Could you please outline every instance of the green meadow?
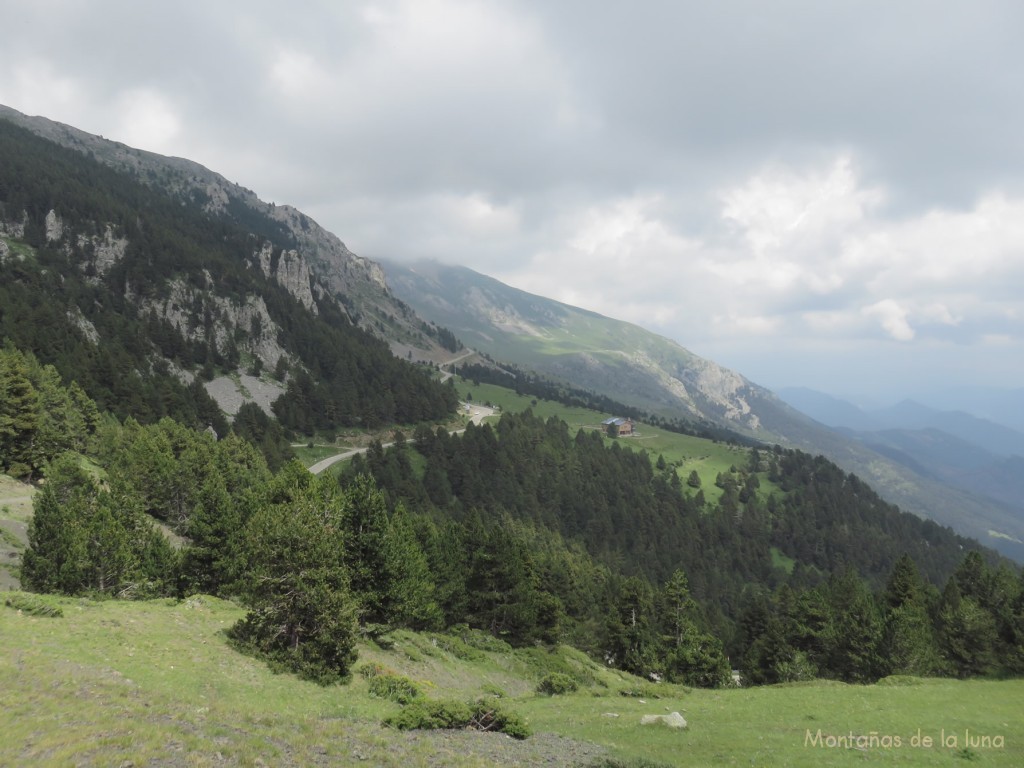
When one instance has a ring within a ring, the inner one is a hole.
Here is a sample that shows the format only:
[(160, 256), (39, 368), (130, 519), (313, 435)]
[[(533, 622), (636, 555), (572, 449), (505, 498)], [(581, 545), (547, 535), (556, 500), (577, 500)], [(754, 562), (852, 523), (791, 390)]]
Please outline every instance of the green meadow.
[[(696, 470), (701, 480), (701, 489), (709, 502), (716, 502), (723, 491), (714, 485), (718, 475), (727, 473), (734, 467), (744, 469), (749, 461), (750, 449), (704, 438), (676, 433), (645, 424), (638, 424), (635, 435), (616, 439), (621, 448), (647, 453), (656, 462), (658, 455), (663, 456), (668, 465), (673, 466), (684, 484), (692, 471)], [(476, 385), (457, 376), (456, 385), (460, 398), (464, 400), (471, 396), (473, 402), (497, 406), (503, 411), (517, 412), (530, 408), (537, 415), (546, 418), (553, 416), (565, 421), (569, 425), (571, 433), (579, 429), (601, 429), (601, 421), (617, 414), (608, 414), (581, 408), (572, 408), (557, 402), (518, 394), (504, 387), (483, 383)], [(776, 489), (761, 472), (759, 494), (764, 496)], [(609, 437), (605, 442), (612, 444)]]
[[(385, 648), (365, 642), (349, 684), (325, 688), (272, 672), (262, 663), (232, 650), (223, 632), (244, 613), (233, 603), (210, 597), (144, 602), (95, 601), (7, 592), (0, 610), (0, 765), (21, 766), (273, 766), (284, 765), (463, 766), (520, 765), (735, 766), (956, 766), (971, 762), (984, 766), (1024, 765), (1024, 681), (887, 679), (868, 687), (827, 682), (747, 689), (699, 690), (646, 682), (598, 665), (572, 649), (514, 649), (480, 638), (396, 632)], [(525, 718), (533, 734), (521, 742), (501, 734), (470, 731), (396, 731), (381, 722), (401, 709), (399, 704), (373, 696), (360, 668), (371, 663), (408, 680), (427, 698), (465, 700), (485, 698)], [(578, 692), (553, 697), (535, 692), (539, 681), (556, 671), (580, 681)], [(689, 723), (685, 731), (639, 724), (642, 715), (679, 711)]]

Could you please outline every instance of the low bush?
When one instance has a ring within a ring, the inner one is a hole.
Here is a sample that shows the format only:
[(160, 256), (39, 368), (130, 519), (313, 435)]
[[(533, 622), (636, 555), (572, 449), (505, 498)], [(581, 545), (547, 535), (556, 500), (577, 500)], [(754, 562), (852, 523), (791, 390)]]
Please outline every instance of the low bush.
[(554, 672), (547, 675), (542, 679), (537, 687), (537, 692), (548, 695), (559, 695), (572, 693), (578, 690), (579, 686), (576, 680), (566, 674)]
[(369, 682), (369, 691), (371, 695), (402, 704), (408, 704), (422, 697), (422, 693), (414, 682), (405, 677), (391, 674), (383, 674), (372, 677)]
[(518, 739), (526, 739), (530, 734), (530, 729), (525, 720), (516, 713), (485, 703), (468, 704), (452, 701), (434, 701), (419, 699), (404, 706), (400, 712), (385, 719), (383, 724), (402, 730), (470, 729), (501, 732)]
[(369, 662), (359, 667), (357, 671), (360, 676), (368, 680), (384, 674), (395, 674), (392, 670), (377, 662)]
[(376, 662), (370, 662), (363, 665), (357, 670), (359, 675), (369, 681), (368, 689), (371, 696), (397, 702), (404, 705), (423, 697), (418, 685), (411, 680)]
[(402, 730), (420, 730), (455, 729), (467, 727), (472, 714), (470, 707), (462, 702), (419, 700), (404, 706), (400, 712), (385, 719), (383, 724)]
[(5, 605), (24, 614), (36, 616), (58, 618), (63, 616), (63, 610), (58, 606), (49, 604), (39, 597), (22, 593), (15, 593), (5, 597)]
[(484, 683), (481, 687), (482, 692), (488, 697), (497, 698), (503, 698), (507, 697), (506, 691), (498, 685), (491, 683)]
[(469, 727), (483, 731), (498, 731), (517, 739), (525, 739), (530, 736), (531, 732), (527, 722), (517, 713), (496, 706), (492, 704), (479, 703), (473, 706)]

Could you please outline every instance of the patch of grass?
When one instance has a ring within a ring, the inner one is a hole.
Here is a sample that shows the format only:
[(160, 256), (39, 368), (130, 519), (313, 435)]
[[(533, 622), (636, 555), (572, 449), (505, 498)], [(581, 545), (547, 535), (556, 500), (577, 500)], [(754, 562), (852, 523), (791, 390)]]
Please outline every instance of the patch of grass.
[(541, 681), (554, 677), (571, 681), (578, 687), (586, 687), (604, 684), (599, 677), (597, 665), (590, 659), (574, 649), (564, 646), (560, 646), (553, 648), (533, 647), (518, 649), (514, 652), (516, 658)]
[(0, 236), (0, 240), (6, 243), (11, 253), (17, 258), (24, 260), (24, 259), (35, 260), (36, 254), (35, 249), (26, 243), (4, 236)]
[(309, 467), (321, 460), (349, 450), (349, 447), (344, 445), (335, 445), (315, 444), (311, 446), (307, 445), (293, 445), (292, 449), (296, 457), (304, 466)]
[(773, 546), (770, 550), (772, 565), (783, 570), (787, 573), (791, 574), (795, 566), (796, 561), (782, 553), (778, 548)]
[(484, 659), (484, 652), (501, 653), (511, 652), (512, 648), (504, 641), (479, 630), (462, 628), (454, 630), (447, 633), (434, 633), (427, 636), (434, 647), (451, 654), (458, 659), (466, 661), (478, 661)]
[[(424, 731), (412, 739), (380, 724), (403, 709), (398, 703), (370, 695), (369, 680), (359, 671), (347, 685), (322, 687), (287, 674), (273, 675), (263, 663), (232, 651), (223, 632), (246, 613), (240, 606), (210, 596), (184, 602), (169, 600), (125, 603), (39, 596), (65, 613), (62, 621), (0, 608), (0, 765), (250, 765), (348, 765), (481, 767), (516, 761), (495, 749), (484, 755), (446, 741), (453, 733)], [(837, 766), (940, 766), (958, 764), (956, 751), (969, 749), (981, 765), (1010, 768), (1024, 765), (1024, 722), (1020, 717), (1024, 680), (949, 680), (892, 678), (872, 687), (823, 682), (758, 688), (705, 690), (650, 684), (595, 663), (572, 649), (531, 649), (583, 666), (609, 693), (631, 688), (643, 696), (537, 695), (540, 668), (529, 654), (483, 651), (471, 661), (443, 652), (410, 660), (403, 648), (432, 647), (428, 635), (396, 630), (394, 649), (386, 651), (369, 642), (359, 643), (360, 667), (378, 663), (383, 671), (410, 680), (430, 699), (469, 703), (495, 687), (506, 693), (498, 709), (518, 713), (536, 734), (552, 734), (604, 746), (610, 760), (600, 767), (648, 768), (652, 765)], [(805, 746), (806, 732), (900, 735), (905, 745), (898, 749), (828, 749)], [(680, 711), (690, 724), (686, 732), (640, 726), (642, 715)], [(973, 735), (1002, 736), (1003, 749), (964, 744), (966, 729)], [(932, 748), (910, 748), (909, 739), (919, 730), (936, 741)], [(530, 764), (569, 764), (563, 753), (552, 752)], [(961, 739), (956, 748), (937, 745), (942, 730)], [(536, 736), (522, 745), (545, 743)], [(664, 698), (648, 698), (654, 689)]]
[[(23, 550), (27, 545), (17, 536), (12, 532), (0, 526), (0, 542), (14, 550)], [(7, 515), (7, 510), (6, 506), (0, 514)]]
[(27, 615), (52, 618), (59, 618), (64, 616), (62, 608), (44, 596), (20, 592), (12, 592), (5, 596), (4, 605)]
[(664, 694), (660, 688), (654, 684), (638, 681), (626, 687), (619, 689), (619, 695), (627, 698), (650, 699), (658, 699), (663, 698)]
[(32, 485), (20, 482), (6, 475), (0, 475), (0, 520), (9, 520), (23, 523), (28, 521), (31, 517), (32, 511), (32, 499), (36, 491)]

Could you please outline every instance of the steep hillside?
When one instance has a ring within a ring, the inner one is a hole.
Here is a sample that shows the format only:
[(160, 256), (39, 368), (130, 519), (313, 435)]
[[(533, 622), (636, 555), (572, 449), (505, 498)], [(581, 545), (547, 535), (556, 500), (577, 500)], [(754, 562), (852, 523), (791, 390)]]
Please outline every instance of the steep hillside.
[[(425, 332), (438, 333), (385, 292), (378, 268), (346, 255), (343, 246), (298, 212), (279, 211), (194, 164), (143, 153), (39, 119), (28, 120), (5, 109), (0, 128), (0, 336), (58, 368), (67, 381), (78, 380), (102, 409), (148, 421), (167, 415), (223, 433), (227, 425), (210, 395), (216, 380), (249, 373), (278, 388), (273, 411), (284, 426), (305, 433), (358, 424), (407, 423), (445, 417), (454, 407), (454, 397), (422, 371), (394, 357), (382, 336), (389, 328), (377, 314), (404, 318), (405, 330), (392, 336), (432, 347)], [(52, 142), (49, 135), (59, 136), (73, 150)], [(14, 123), (28, 121), (36, 133)]]
[(768, 390), (727, 369), (690, 352), (674, 342), (639, 327), (518, 290), (465, 268), (426, 263), (407, 266), (384, 262), (388, 280), (395, 294), (426, 318), (450, 328), (470, 346), (493, 357), (657, 413), (709, 420), (759, 439), (822, 454), (871, 483), (890, 502), (980, 540), (1019, 560), (1024, 558), (1024, 512), (941, 481), (822, 425), (791, 407)]
[(452, 329), (465, 343), (489, 355), (570, 382), (584, 383), (588, 388), (655, 412), (709, 419), (750, 435), (764, 434), (762, 418), (783, 406), (771, 393), (734, 372), (694, 354), (668, 339), (651, 333), (639, 327), (521, 291), (465, 268), (422, 262), (410, 268), (383, 261), (391, 290), (420, 314)]
[(281, 255), (264, 249), (257, 254), (262, 269), (310, 309), (314, 306), (313, 295), (333, 297), (354, 322), (392, 344), (398, 350), (414, 349), (416, 357), (443, 359), (448, 353), (442, 348), (452, 340), (417, 317), (388, 291), (380, 265), (351, 252), (337, 236), (292, 206), (263, 202), (255, 193), (188, 159), (164, 156), (135, 149), (38, 116), (28, 116), (0, 104), (0, 118), (23, 127), (46, 140), (82, 154), (118, 172), (189, 205), (195, 205), (212, 218), (227, 219), (282, 248)]

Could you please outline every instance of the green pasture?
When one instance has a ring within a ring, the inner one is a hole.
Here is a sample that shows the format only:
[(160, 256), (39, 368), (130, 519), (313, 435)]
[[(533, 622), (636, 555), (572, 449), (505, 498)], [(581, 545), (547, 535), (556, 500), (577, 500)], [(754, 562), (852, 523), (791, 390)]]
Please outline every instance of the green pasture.
[[(718, 475), (728, 473), (733, 467), (744, 469), (749, 465), (750, 449), (704, 438), (681, 434), (639, 423), (635, 435), (616, 439), (622, 448), (646, 452), (654, 463), (661, 454), (668, 465), (673, 466), (684, 485), (691, 472), (696, 470), (701, 480), (701, 488), (707, 501), (715, 503), (723, 492), (714, 484)], [(456, 376), (456, 387), (462, 400), (471, 395), (473, 402), (497, 406), (503, 411), (517, 412), (531, 408), (536, 415), (546, 418), (554, 416), (566, 422), (573, 434), (579, 429), (601, 429), (601, 422), (613, 415), (580, 408), (572, 408), (557, 402), (517, 394), (512, 390), (495, 385), (485, 384), (474, 385), (471, 381)], [(779, 489), (767, 479), (767, 473), (762, 472), (758, 474), (761, 485), (758, 494), (764, 497)]]
[[(871, 764), (906, 766), (957, 766), (966, 761), (989, 766), (1024, 765), (1024, 681), (885, 680), (871, 687), (827, 682), (747, 689), (699, 690), (645, 682), (597, 664), (572, 649), (513, 649), (478, 635), (468, 638), (406, 632), (394, 633), (389, 649), (365, 642), (349, 684), (325, 688), (269, 671), (264, 664), (232, 650), (223, 632), (244, 613), (236, 604), (210, 597), (130, 603), (62, 598), (5, 592), (16, 607), (0, 607), (0, 733), (0, 764), (15, 766), (116, 765), (213, 766), (343, 765), (406, 766), (568, 765), (613, 759), (627, 765), (848, 766)], [(464, 700), (488, 697), (526, 718), (534, 735), (521, 743), (496, 733), (398, 731), (380, 724), (401, 705), (372, 696), (359, 668), (370, 663), (406, 678), (428, 698)], [(540, 678), (554, 671), (569, 674), (582, 684), (575, 694), (548, 697), (535, 691)], [(686, 731), (639, 724), (642, 715), (679, 711), (690, 723)]]

